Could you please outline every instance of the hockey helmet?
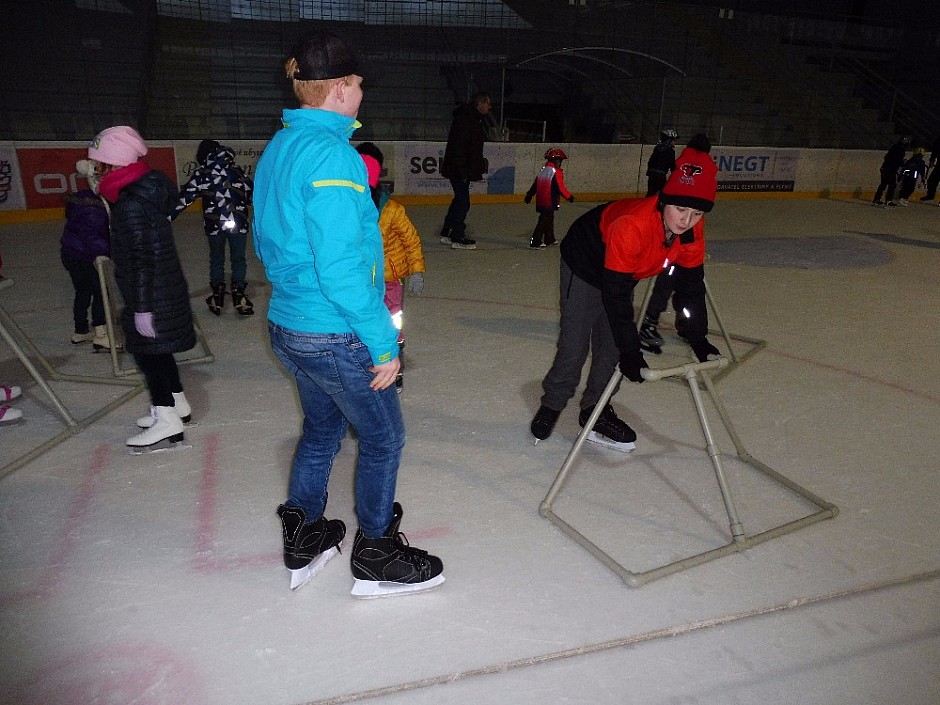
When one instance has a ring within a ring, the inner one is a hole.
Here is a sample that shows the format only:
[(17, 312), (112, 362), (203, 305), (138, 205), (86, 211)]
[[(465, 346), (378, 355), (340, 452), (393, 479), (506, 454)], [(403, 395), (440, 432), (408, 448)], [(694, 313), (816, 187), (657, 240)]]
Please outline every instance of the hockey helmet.
[(674, 129), (669, 128), (661, 131), (661, 137), (664, 139), (669, 139), (673, 140), (677, 139), (678, 135)]
[(545, 159), (551, 161), (561, 161), (568, 158), (565, 152), (558, 148), (552, 148), (547, 150), (544, 156)]

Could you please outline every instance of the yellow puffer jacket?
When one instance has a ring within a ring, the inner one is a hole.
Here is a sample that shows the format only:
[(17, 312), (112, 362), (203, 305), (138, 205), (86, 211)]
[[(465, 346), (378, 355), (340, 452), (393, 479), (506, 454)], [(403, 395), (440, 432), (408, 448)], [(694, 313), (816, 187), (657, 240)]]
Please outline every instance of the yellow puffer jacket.
[(379, 220), (379, 227), (382, 234), (385, 264), (385, 281), (401, 280), (411, 274), (425, 272), (425, 262), (419, 236), (415, 227), (407, 215), (404, 206), (389, 198), (381, 209)]

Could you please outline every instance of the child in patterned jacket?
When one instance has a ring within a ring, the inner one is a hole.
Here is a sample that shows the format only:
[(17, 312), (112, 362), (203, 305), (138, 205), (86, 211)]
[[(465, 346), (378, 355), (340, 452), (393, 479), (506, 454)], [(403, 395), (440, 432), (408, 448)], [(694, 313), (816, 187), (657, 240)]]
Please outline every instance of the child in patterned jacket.
[(243, 316), (253, 315), (253, 305), (246, 295), (246, 246), (249, 223), (248, 211), (254, 182), (235, 161), (234, 150), (213, 140), (202, 140), (197, 151), (197, 168), (188, 182), (181, 187), (178, 204), (172, 218), (177, 216), (201, 195), (205, 232), (209, 242), (210, 258), (210, 279), (211, 293), (206, 302), (211, 312), (219, 317), (222, 313), (226, 294), (224, 272), (225, 246), (228, 242), (231, 267), (231, 292), (234, 308)]

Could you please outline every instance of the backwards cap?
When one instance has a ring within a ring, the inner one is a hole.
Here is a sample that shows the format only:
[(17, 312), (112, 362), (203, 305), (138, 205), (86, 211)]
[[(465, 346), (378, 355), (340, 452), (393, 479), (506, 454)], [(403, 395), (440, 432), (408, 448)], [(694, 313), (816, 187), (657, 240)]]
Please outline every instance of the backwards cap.
[(124, 125), (107, 128), (96, 135), (88, 149), (88, 158), (106, 164), (123, 167), (136, 162), (148, 152), (147, 146), (140, 134), (131, 127)]
[(302, 81), (334, 79), (354, 74), (360, 75), (359, 58), (350, 46), (337, 36), (325, 31), (316, 30), (303, 35), (293, 47), (289, 57), (297, 61), (297, 69), (291, 78)]
[[(672, 172), (660, 195), (660, 202), (664, 204), (691, 208), (709, 213), (713, 208), (717, 190), (717, 167), (708, 152), (710, 145), (706, 139), (696, 141), (696, 135), (676, 160), (676, 168)], [(704, 147), (704, 150), (695, 147)]]

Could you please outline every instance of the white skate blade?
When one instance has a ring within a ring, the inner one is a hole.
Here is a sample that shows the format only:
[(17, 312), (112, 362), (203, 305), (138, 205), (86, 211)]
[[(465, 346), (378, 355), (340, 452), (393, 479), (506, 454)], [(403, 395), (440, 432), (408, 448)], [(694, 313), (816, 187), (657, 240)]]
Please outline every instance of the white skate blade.
[(155, 453), (192, 449), (193, 446), (182, 441), (175, 442), (167, 440), (163, 440), (149, 446), (128, 446), (130, 455), (141, 455)]
[(587, 436), (586, 441), (622, 452), (627, 453), (631, 452), (636, 448), (635, 443), (631, 442), (624, 442), (626, 443), (617, 442), (592, 430)]
[(291, 577), (290, 590), (296, 590), (303, 586), (313, 578), (323, 567), (323, 566), (339, 552), (338, 547), (333, 547), (320, 554), (305, 567), (298, 569), (289, 570)]
[(421, 583), (414, 584), (356, 579), (351, 594), (354, 598), (363, 599), (370, 599), (396, 596), (411, 593), (426, 591), (439, 586), (445, 581), (444, 574), (439, 575)]

